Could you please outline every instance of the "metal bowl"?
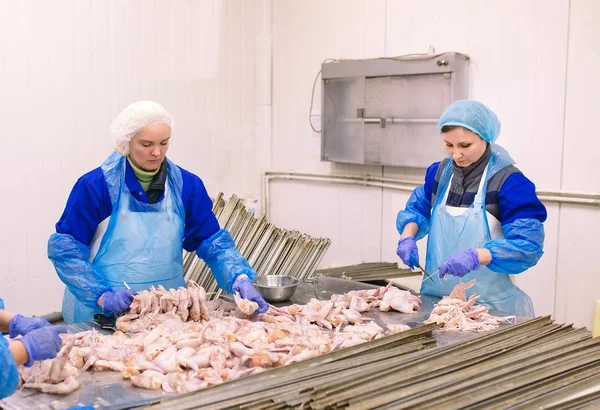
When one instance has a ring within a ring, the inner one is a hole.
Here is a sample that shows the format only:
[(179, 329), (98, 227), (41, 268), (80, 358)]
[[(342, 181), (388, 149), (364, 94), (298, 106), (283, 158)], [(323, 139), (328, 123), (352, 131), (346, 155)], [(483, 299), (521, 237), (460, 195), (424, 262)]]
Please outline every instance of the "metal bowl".
[(288, 300), (293, 296), (300, 281), (295, 277), (284, 275), (266, 275), (264, 276), (258, 276), (254, 282), (254, 286), (267, 302), (280, 302)]

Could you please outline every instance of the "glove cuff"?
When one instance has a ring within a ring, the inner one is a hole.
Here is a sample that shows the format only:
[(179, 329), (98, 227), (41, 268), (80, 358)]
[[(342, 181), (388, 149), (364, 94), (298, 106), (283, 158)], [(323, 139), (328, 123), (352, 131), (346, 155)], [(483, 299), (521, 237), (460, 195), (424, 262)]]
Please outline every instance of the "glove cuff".
[(23, 344), (27, 352), (28, 356), (28, 361), (23, 365), (26, 367), (30, 367), (34, 364), (35, 360), (34, 361), (32, 350), (33, 350), (30, 344), (29, 338), (26, 335), (19, 339)]
[(248, 277), (241, 277), (237, 276), (239, 277), (235, 279), (233, 284), (232, 289), (235, 292), (240, 292), (241, 288), (243, 283), (247, 281), (248, 283), (252, 284), (252, 283)]
[(112, 315), (112, 312), (105, 309), (105, 307), (107, 303), (107, 297), (109, 298), (113, 296), (114, 296), (114, 292), (109, 290), (109, 291), (104, 292), (101, 296), (101, 307), (104, 314), (108, 316), (108, 315)]
[(399, 239), (398, 244), (399, 245), (403, 242), (407, 240), (409, 240), (409, 239), (414, 241), (415, 239), (415, 237), (411, 235), (412, 236), (407, 236)]
[(481, 265), (479, 260), (479, 256), (478, 252), (474, 249), (470, 249), (469, 248), (468, 253), (472, 258), (473, 262), (473, 270), (477, 270), (480, 269)]
[(24, 317), (20, 314), (17, 314), (10, 320), (9, 325), (9, 336), (11, 339), (17, 337), (20, 333), (20, 329), (18, 329), (18, 322)]

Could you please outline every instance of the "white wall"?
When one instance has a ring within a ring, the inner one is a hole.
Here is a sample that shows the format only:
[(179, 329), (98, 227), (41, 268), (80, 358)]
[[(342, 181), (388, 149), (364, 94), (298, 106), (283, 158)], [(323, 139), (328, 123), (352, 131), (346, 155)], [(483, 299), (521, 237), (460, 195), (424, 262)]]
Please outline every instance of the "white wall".
[[(595, 23), (600, 17), (600, 5), (595, 0), (439, 0), (424, 2), (405, 0), (300, 1), (282, 0), (273, 3), (273, 169), (326, 173), (370, 174), (390, 177), (422, 179), (424, 172), (390, 167), (354, 166), (320, 162), (314, 147), (315, 140), (307, 120), (312, 83), (322, 61), (328, 58), (365, 58), (427, 52), (429, 45), (435, 45), (436, 52), (457, 51), (470, 55), (469, 88), (470, 98), (481, 100), (497, 112), (504, 126), (499, 143), (509, 150), (520, 168), (540, 189), (557, 190), (600, 191), (596, 168), (600, 145), (592, 124), (599, 107), (600, 31)], [(396, 240), (395, 217), (410, 195), (388, 190), (297, 182), (276, 181), (272, 183), (271, 204), (272, 221), (317, 235), (328, 235), (333, 243), (322, 265), (337, 265), (379, 260), (395, 261)], [(554, 314), (559, 321), (591, 326), (594, 302), (600, 295), (599, 269), (594, 256), (600, 249), (594, 233), (600, 231), (600, 209), (548, 203), (545, 255), (537, 266), (518, 278), (518, 283), (533, 297), (537, 314)], [(318, 85), (315, 111), (319, 111), (320, 89)]]
[(258, 1), (147, 1), (110, 1), (90, 0), (20, 1), (0, 0), (0, 135), (3, 139), (4, 198), (0, 220), (0, 297), (4, 298), (7, 308), (27, 314), (42, 314), (60, 309), (63, 287), (46, 255), (47, 240), (60, 216), (71, 188), (80, 175), (100, 165), (113, 149), (107, 130), (113, 117), (129, 103), (142, 99), (152, 99), (160, 102), (172, 113), (176, 122), (169, 158), (203, 178), (210, 194), (258, 192), (260, 188), (260, 168), (256, 163), (255, 56)]
[[(598, 173), (600, 156), (596, 117), (600, 109), (598, 97), (600, 93), (600, 26), (596, 23), (600, 17), (600, 3), (593, 0), (571, 0), (568, 41), (567, 89), (565, 102), (564, 145), (562, 160), (561, 188), (567, 190), (600, 192), (600, 180)], [(600, 246), (597, 236), (600, 231), (600, 211), (596, 208), (561, 206), (560, 217), (559, 253), (557, 257), (558, 269), (555, 313), (557, 318), (562, 321), (591, 326), (594, 317), (595, 301), (600, 298), (600, 265), (598, 261)]]
[[(325, 58), (364, 58), (426, 52), (432, 43), (438, 52), (457, 51), (471, 55), (469, 96), (484, 101), (498, 113), (504, 125), (500, 143), (509, 149), (523, 171), (541, 188), (600, 192), (600, 182), (595, 176), (598, 142), (593, 127), (599, 93), (600, 5), (594, 0), (432, 0), (421, 3), (409, 0), (204, 0), (160, 1), (38, 0), (0, 1), (0, 133), (4, 138), (5, 199), (0, 220), (0, 293), (10, 309), (30, 314), (59, 310), (62, 286), (46, 256), (46, 245), (76, 177), (99, 165), (112, 149), (107, 130), (112, 118), (127, 104), (138, 99), (154, 99), (165, 105), (175, 117), (176, 127), (169, 157), (202, 177), (211, 193), (260, 194), (260, 170), (268, 169), (328, 173), (366, 174), (422, 180), (424, 170), (337, 164), (319, 161), (318, 139), (308, 126), (310, 92), (314, 78)], [(276, 224), (333, 239), (323, 266), (396, 259), (395, 217), (409, 195), (380, 189), (276, 180), (272, 182), (271, 217)], [(553, 313), (560, 321), (590, 326), (600, 283), (595, 255), (600, 252), (594, 234), (600, 230), (600, 214), (597, 208), (550, 204), (545, 255), (538, 266), (519, 278), (521, 284), (532, 296), (539, 314)], [(314, 112), (319, 112), (320, 90), (317, 86)]]

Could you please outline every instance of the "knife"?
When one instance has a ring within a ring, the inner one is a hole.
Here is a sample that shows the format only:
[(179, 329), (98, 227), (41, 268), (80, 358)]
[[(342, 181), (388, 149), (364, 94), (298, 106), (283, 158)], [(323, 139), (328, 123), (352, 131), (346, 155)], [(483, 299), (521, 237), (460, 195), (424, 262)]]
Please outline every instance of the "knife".
[(426, 279), (429, 279), (434, 282), (433, 276), (439, 272), (439, 269), (434, 272), (435, 273), (429, 274), (428, 274), (422, 266), (418, 263), (416, 265), (423, 273)]
[(99, 313), (94, 315), (94, 322), (98, 325), (99, 325), (101, 329), (108, 330), (112, 332), (113, 332), (117, 331), (116, 324), (115, 326), (116, 318), (117, 317), (108, 317), (104, 315)]

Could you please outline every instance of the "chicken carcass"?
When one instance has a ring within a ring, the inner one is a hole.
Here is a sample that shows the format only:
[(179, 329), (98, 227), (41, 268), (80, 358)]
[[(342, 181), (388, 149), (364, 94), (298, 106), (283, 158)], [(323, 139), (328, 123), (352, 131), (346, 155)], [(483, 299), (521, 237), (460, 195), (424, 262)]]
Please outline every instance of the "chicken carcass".
[(444, 296), (440, 302), (435, 305), (430, 316), (424, 323), (434, 323), (446, 330), (473, 331), (487, 331), (497, 328), (501, 323), (506, 322), (513, 321), (515, 316), (500, 317), (489, 315), (487, 306), (475, 304), (478, 296), (472, 294), (467, 301), (465, 290), (470, 288), (475, 284), (475, 279), (468, 282), (461, 282), (457, 284), (449, 296)]

